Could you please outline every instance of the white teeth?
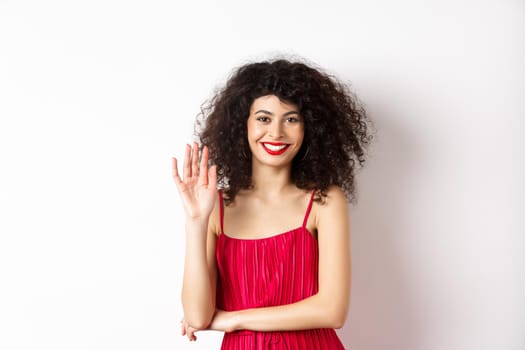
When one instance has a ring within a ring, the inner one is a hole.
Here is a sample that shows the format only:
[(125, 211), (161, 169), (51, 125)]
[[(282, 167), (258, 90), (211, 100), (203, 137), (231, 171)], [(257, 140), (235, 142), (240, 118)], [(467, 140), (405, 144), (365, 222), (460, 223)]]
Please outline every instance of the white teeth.
[(270, 150), (274, 151), (278, 151), (283, 149), (288, 145), (280, 145), (278, 146), (265, 143), (264, 142), (264, 146)]

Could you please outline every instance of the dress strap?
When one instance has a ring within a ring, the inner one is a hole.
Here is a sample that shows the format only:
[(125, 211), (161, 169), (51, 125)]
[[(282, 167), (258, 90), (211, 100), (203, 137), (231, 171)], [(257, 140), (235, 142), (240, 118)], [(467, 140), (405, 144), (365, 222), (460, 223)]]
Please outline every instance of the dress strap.
[(224, 233), (223, 224), (224, 209), (223, 204), (223, 195), (222, 190), (218, 190), (219, 194), (220, 210), (220, 226), (221, 232), (219, 233), (223, 234)]
[(307, 221), (312, 207), (314, 195), (315, 195), (316, 190), (313, 190), (310, 199), (305, 215), (302, 226), (303, 228), (306, 227)]

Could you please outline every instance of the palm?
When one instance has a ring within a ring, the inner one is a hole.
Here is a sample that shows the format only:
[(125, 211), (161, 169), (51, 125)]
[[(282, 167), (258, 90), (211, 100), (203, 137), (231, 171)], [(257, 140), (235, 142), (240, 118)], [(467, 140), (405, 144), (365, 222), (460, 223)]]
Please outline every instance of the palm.
[(199, 165), (199, 152), (197, 144), (195, 142), (192, 148), (187, 144), (183, 170), (183, 180), (179, 177), (176, 158), (173, 158), (173, 176), (183, 203), (186, 214), (193, 218), (207, 218), (212, 211), (217, 193), (217, 181), (216, 166), (213, 166), (208, 169), (208, 151), (207, 146), (203, 148), (201, 160)]

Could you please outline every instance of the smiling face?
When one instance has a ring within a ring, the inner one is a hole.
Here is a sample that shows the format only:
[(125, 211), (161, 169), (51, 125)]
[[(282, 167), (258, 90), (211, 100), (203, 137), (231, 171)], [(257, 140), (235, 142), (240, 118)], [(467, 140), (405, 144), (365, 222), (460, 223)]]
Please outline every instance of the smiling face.
[(282, 101), (276, 95), (267, 95), (255, 99), (251, 106), (247, 124), (247, 129), (249, 146), (252, 153), (252, 161), (261, 164), (273, 166), (290, 166), (294, 156), (298, 153), (303, 141), (304, 135), (304, 122), (302, 117), (300, 116), (298, 107), (294, 104)]

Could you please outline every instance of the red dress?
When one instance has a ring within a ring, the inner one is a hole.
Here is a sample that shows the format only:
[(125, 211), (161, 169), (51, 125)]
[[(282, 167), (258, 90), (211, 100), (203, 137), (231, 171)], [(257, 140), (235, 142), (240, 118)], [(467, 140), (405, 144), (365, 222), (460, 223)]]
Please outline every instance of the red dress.
[[(223, 203), (222, 192), (220, 192), (220, 211), (221, 231), (217, 243), (216, 255), (218, 270), (217, 293), (217, 308), (232, 311), (250, 308), (267, 307), (293, 303), (318, 293), (318, 242), (305, 227), (312, 205), (314, 192), (311, 197), (306, 211), (302, 226), (292, 230), (264, 238), (256, 239), (240, 239), (227, 236), (223, 230)], [(293, 331), (279, 331), (265, 332), (245, 330), (225, 333), (221, 349), (235, 350), (300, 349), (345, 349), (333, 328), (324, 328)]]

